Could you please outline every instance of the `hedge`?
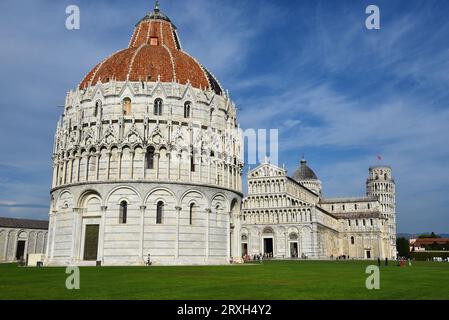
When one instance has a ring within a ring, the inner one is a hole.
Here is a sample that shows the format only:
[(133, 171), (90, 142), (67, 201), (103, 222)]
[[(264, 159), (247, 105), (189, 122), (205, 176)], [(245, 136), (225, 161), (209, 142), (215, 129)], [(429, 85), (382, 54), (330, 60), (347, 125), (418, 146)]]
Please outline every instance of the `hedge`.
[(449, 258), (449, 251), (414, 251), (410, 253), (411, 258), (419, 261), (423, 261), (432, 260), (432, 258), (436, 257), (440, 257), (444, 259), (445, 259)]

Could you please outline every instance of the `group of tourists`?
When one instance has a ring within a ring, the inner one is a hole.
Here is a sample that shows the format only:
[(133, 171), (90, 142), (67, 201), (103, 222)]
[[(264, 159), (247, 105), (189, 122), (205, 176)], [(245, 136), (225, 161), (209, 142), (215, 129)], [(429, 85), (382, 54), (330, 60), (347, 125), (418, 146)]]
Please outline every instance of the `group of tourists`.
[(255, 254), (252, 256), (248, 254), (247, 254), (243, 256), (244, 261), (259, 261), (273, 258), (273, 253), (262, 253), (264, 254), (258, 253), (260, 254)]

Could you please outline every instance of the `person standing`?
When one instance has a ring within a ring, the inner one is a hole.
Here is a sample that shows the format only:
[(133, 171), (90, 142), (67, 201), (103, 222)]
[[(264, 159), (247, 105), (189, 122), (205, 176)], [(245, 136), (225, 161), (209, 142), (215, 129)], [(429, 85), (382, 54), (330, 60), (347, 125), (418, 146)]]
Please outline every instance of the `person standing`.
[(385, 260), (385, 266), (388, 266), (388, 257), (386, 257)]
[(380, 257), (377, 259), (378, 263), (379, 268), (381, 266), (381, 262)]

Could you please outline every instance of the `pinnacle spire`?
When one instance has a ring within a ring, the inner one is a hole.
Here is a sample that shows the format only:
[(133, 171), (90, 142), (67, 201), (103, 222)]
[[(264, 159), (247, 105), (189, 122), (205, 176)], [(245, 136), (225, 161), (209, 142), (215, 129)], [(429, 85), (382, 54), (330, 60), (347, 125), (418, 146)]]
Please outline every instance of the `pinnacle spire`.
[(156, 13), (160, 12), (159, 1), (157, 0), (155, 0), (154, 11)]

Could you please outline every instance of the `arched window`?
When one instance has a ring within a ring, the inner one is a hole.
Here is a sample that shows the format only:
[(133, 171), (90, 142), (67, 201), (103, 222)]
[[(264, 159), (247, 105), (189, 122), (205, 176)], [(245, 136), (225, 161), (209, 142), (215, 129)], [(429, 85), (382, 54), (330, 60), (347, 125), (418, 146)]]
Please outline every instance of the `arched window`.
[(126, 201), (122, 201), (120, 204), (119, 221), (119, 223), (124, 224), (128, 223), (127, 222), (127, 207), (128, 205)]
[(368, 204), (367, 206), (369, 210), (371, 207), (369, 203)]
[(96, 117), (99, 115), (99, 111), (101, 113), (102, 102), (99, 100), (97, 100), (95, 104), (94, 111), (94, 117)]
[(348, 220), (348, 225), (350, 228), (351, 224), (351, 220)]
[(354, 237), (352, 235), (351, 237), (351, 244), (354, 245), (355, 241)]
[(184, 118), (190, 118), (191, 108), (191, 102), (186, 102), (184, 105)]
[(384, 175), (384, 179), (387, 180), (388, 180), (388, 176), (386, 172)]
[(358, 208), (357, 204), (354, 204), (354, 209), (357, 210)]
[(214, 109), (211, 109), (210, 112), (210, 121), (214, 120), (213, 119), (213, 117)]
[(164, 203), (161, 201), (160, 200), (157, 204), (156, 217), (156, 224), (162, 224), (163, 211)]
[(162, 115), (163, 109), (162, 110), (163, 106), (163, 102), (162, 99), (159, 98), (155, 100), (154, 105), (154, 115), (160, 115), (158, 116)]
[(190, 209), (189, 214), (189, 224), (192, 225), (193, 217), (194, 209), (194, 205), (196, 204), (192, 203), (191, 202), (189, 209)]
[(147, 148), (146, 157), (146, 169), (153, 169), (154, 167), (154, 154), (155, 150), (154, 147), (149, 147)]
[(123, 99), (123, 114), (126, 115), (130, 115), (131, 113), (132, 106), (132, 102), (130, 98), (128, 97), (127, 97)]

